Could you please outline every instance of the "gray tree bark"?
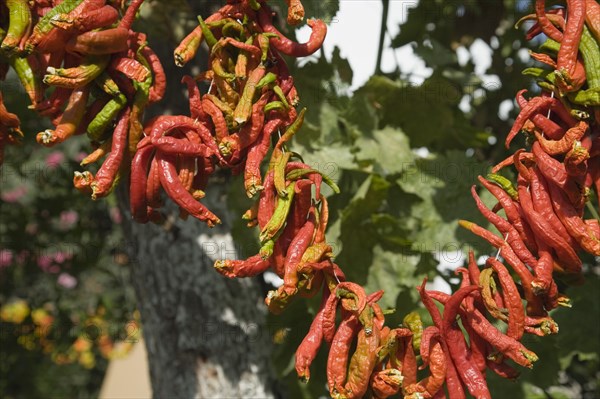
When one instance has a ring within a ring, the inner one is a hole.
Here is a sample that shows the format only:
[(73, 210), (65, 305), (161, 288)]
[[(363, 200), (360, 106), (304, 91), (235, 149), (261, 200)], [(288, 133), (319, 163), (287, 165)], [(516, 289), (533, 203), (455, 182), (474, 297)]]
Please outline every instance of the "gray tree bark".
[(132, 241), (127, 243), (131, 258), (132, 276), (141, 316), (143, 334), (147, 348), (151, 381), (154, 398), (275, 398), (275, 384), (270, 366), (270, 334), (265, 325), (266, 310), (263, 304), (263, 293), (256, 279), (229, 280), (213, 270), (214, 260), (223, 257), (235, 257), (236, 251), (230, 235), (230, 223), (224, 199), (225, 185), (214, 184), (203, 201), (222, 218), (223, 224), (211, 230), (193, 217), (184, 222), (176, 218), (178, 212), (173, 205), (167, 207), (168, 220), (164, 225), (138, 224), (130, 219), (123, 193), (120, 200), (125, 216), (124, 227), (126, 236)]

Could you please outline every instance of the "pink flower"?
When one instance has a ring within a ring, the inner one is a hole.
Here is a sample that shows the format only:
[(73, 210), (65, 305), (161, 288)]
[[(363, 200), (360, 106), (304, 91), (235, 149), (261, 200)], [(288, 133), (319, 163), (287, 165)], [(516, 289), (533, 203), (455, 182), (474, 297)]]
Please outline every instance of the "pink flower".
[(122, 215), (120, 211), (117, 207), (111, 207), (109, 210), (109, 214), (112, 221), (116, 224), (121, 224), (122, 220)]
[(10, 266), (13, 260), (13, 252), (10, 250), (5, 250), (0, 250), (0, 269)]
[(9, 203), (13, 203), (17, 202), (23, 197), (27, 194), (28, 188), (24, 185), (20, 186), (7, 192), (2, 192), (4, 193), (0, 194), (0, 198), (4, 201)]
[(74, 288), (77, 284), (77, 279), (71, 275), (63, 272), (58, 276), (57, 283), (61, 286), (65, 288), (70, 289)]
[(63, 162), (65, 158), (63, 153), (59, 151), (54, 151), (47, 156), (45, 162), (47, 166), (49, 169), (53, 169), (58, 168), (59, 164)]
[(53, 258), (47, 255), (42, 255), (37, 258), (37, 264), (43, 271), (48, 272), (52, 263)]
[(56, 252), (53, 256), (54, 261), (58, 263), (63, 263), (67, 260), (72, 259), (73, 255), (73, 254), (69, 252), (65, 252), (59, 251), (60, 252)]
[(70, 210), (69, 211), (65, 211), (61, 212), (60, 217), (60, 222), (59, 222), (61, 230), (67, 230), (72, 228), (78, 221), (78, 214), (76, 211)]
[(80, 162), (85, 158), (87, 157), (87, 155), (84, 151), (80, 152), (75, 156), (74, 160), (79, 163)]

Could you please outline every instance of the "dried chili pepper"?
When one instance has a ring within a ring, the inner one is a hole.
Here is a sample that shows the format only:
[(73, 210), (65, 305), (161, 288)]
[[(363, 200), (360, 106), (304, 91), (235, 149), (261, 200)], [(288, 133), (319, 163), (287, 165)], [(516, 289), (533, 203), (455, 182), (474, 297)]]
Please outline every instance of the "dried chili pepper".
[(86, 110), (87, 101), (90, 90), (88, 86), (78, 89), (74, 89), (71, 94), (66, 108), (62, 115), (59, 123), (54, 130), (48, 129), (43, 132), (38, 133), (36, 137), (37, 142), (46, 146), (52, 146), (66, 140), (75, 134), (78, 125), (81, 121)]
[(323, 339), (323, 318), (325, 306), (330, 294), (328, 289), (324, 286), (320, 307), (311, 324), (309, 331), (297, 349), (295, 356), (295, 367), (299, 378), (304, 382), (308, 382), (310, 378), (310, 366), (314, 359), (315, 359)]

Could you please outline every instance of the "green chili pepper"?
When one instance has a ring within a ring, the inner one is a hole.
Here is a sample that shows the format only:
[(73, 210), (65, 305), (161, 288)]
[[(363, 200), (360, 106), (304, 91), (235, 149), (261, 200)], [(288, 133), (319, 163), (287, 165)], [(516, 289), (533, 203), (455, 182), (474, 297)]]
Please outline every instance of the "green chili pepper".
[(531, 76), (540, 79), (542, 79), (551, 83), (554, 84), (555, 82), (556, 77), (555, 72), (540, 68), (534, 67), (523, 69), (522, 74), (526, 76)]
[[(148, 74), (147, 78), (142, 82), (133, 81), (133, 85), (136, 90), (133, 101), (130, 119), (130, 123), (128, 139), (128, 150), (132, 157), (136, 151), (138, 142), (141, 140), (143, 133), (143, 127), (141, 121), (144, 110), (149, 101), (149, 97), (150, 89), (153, 83), (153, 74)], [(149, 63), (142, 54), (142, 49), (145, 45), (140, 47), (137, 52), (136, 59), (151, 71)]]
[(273, 83), (277, 80), (277, 75), (272, 72), (269, 72), (263, 76), (256, 86), (257, 90), (263, 88), (261, 87), (267, 86)]
[(249, 4), (251, 8), (255, 11), (259, 10), (261, 8), (260, 3), (256, 0), (249, 0)]
[(0, 49), (8, 53), (12, 52), (15, 50), (26, 33), (31, 23), (31, 13), (27, 0), (6, 0), (6, 7), (8, 8), (9, 20), (9, 25), (1, 44)]
[(226, 19), (224, 24), (222, 28), (222, 32), (223, 36), (227, 36), (237, 38), (242, 38), (244, 34), (244, 29), (242, 25), (236, 21), (232, 19)]
[(16, 57), (9, 57), (9, 63), (17, 74), (21, 83), (29, 97), (33, 105), (36, 105), (41, 100), (43, 95), (42, 84), (39, 75), (35, 74), (26, 58)]
[(299, 112), (295, 121), (290, 125), (286, 131), (281, 137), (277, 143), (275, 148), (280, 148), (287, 142), (295, 135), (302, 125), (306, 111), (306, 108), (304, 108)]
[(334, 192), (334, 193), (339, 194), (340, 190), (338, 186), (328, 175), (324, 174), (317, 170), (308, 168), (306, 169), (302, 169), (298, 168), (291, 171), (286, 175), (286, 179), (291, 181), (296, 180), (303, 176), (307, 174), (316, 173), (320, 174), (322, 176), (323, 180)]
[(286, 109), (285, 105), (280, 101), (273, 101), (271, 102), (266, 104), (264, 108), (264, 112), (266, 113), (270, 111), (276, 110), (281, 111), (285, 111)]
[(540, 50), (548, 52), (555, 54), (559, 51), (560, 47), (560, 43), (552, 39), (548, 39), (540, 46)]
[(411, 312), (404, 317), (403, 321), (403, 325), (410, 329), (413, 334), (412, 340), (413, 350), (418, 351), (420, 347), (421, 339), (423, 331), (423, 324), (419, 314), (416, 312)]
[(590, 106), (600, 106), (600, 87), (595, 87), (597, 88), (593, 88), (586, 90), (580, 90), (574, 93), (568, 93), (567, 96), (571, 102), (581, 105)]
[(266, 244), (268, 240), (272, 239), (283, 227), (290, 211), (292, 202), (294, 197), (295, 182), (291, 182), (286, 189), (287, 195), (277, 197), (277, 201), (273, 215), (269, 221), (264, 227), (259, 236), (260, 241), (262, 245)]
[(280, 100), (284, 105), (287, 110), (288, 108), (289, 110), (290, 106), (285, 95), (282, 90), (280, 86), (276, 85), (273, 87), (273, 91)]
[(110, 100), (88, 125), (87, 130), (87, 134), (91, 141), (102, 141), (104, 138), (104, 134), (109, 125), (116, 117), (126, 104), (127, 102), (125, 95), (122, 94)]
[(274, 175), (274, 185), (279, 196), (286, 196), (285, 177), (285, 168), (291, 156), (290, 152), (284, 152), (279, 148), (275, 148), (273, 151), (269, 167), (271, 169), (273, 169)]
[(58, 68), (48, 67), (46, 72), (47, 72), (43, 79), (44, 83), (61, 87), (74, 88), (82, 87), (97, 78), (106, 68), (110, 60), (110, 55), (88, 55), (82, 60), (81, 64), (76, 67), (66, 68)]
[(589, 88), (592, 89), (600, 87), (600, 46), (592, 36), (588, 28), (584, 24), (583, 31), (579, 45), (579, 50), (582, 56), (584, 65), (585, 65), (586, 78)]
[(110, 76), (107, 72), (103, 72), (95, 79), (95, 83), (106, 93), (112, 96), (117, 96), (120, 94), (120, 90), (117, 84)]
[(201, 16), (198, 16), (199, 25), (200, 25), (204, 38), (210, 50), (217, 42), (217, 40)]
[(502, 188), (513, 200), (518, 201), (518, 193), (516, 189), (510, 180), (503, 176), (495, 173), (491, 173), (486, 176), (486, 179), (496, 184)]
[(74, 10), (77, 6), (83, 2), (83, 0), (65, 0), (57, 6), (54, 7), (43, 16), (34, 27), (31, 35), (28, 39), (25, 45), (25, 53), (31, 53), (34, 49), (51, 30), (56, 28), (52, 23), (53, 19), (58, 17), (61, 14), (67, 14)]

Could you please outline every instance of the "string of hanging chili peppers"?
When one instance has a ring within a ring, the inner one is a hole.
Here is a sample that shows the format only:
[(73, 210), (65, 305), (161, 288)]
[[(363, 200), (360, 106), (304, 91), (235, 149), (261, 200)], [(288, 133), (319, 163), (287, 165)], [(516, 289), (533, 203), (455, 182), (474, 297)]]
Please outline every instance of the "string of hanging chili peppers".
[[(491, 211), (481, 201), (474, 186), (471, 191), (481, 213), (496, 227), (500, 236), (464, 220), (459, 224), (490, 242), (502, 255), (489, 258), (481, 269), (470, 251), (467, 268), (458, 268), (462, 287), (452, 295), (425, 289), (425, 280), (418, 290), (434, 325), (424, 327), (416, 311), (406, 316), (400, 328), (385, 327), (384, 313), (377, 303), (383, 291), (367, 294), (361, 286), (347, 281), (324, 237), (328, 219), (327, 198), (320, 193), (323, 181), (338, 193), (335, 183), (285, 148), (302, 126), (305, 110), (296, 111), (300, 99), (282, 54), (293, 57), (309, 56), (322, 46), (327, 26), (320, 20), (307, 21), (313, 32), (306, 44), (289, 40), (272, 24), (273, 13), (264, 0), (231, 1), (206, 19), (199, 17), (199, 25), (176, 48), (173, 56), (178, 67), (190, 62), (204, 41), (209, 49), (208, 69), (198, 76), (183, 78), (189, 94), (190, 116), (159, 116), (142, 125), (144, 107), (161, 98), (166, 87), (160, 62), (146, 44), (144, 35), (129, 29), (142, 0), (133, 0), (127, 9), (118, 2), (66, 0), (57, 5), (49, 1), (5, 1), (9, 29), (0, 30), (3, 78), (9, 65), (16, 70), (37, 112), (53, 119), (56, 129), (38, 133), (37, 141), (49, 147), (85, 131), (97, 149), (82, 162), (83, 166), (106, 157), (97, 173), (76, 173), (75, 186), (95, 198), (109, 194), (121, 176), (129, 173), (131, 214), (137, 222), (160, 221), (163, 191), (180, 206), (180, 217), (192, 216), (214, 227), (220, 220), (199, 201), (216, 166), (243, 175), (247, 196), (258, 199), (243, 216), (249, 227), (259, 227), (260, 252), (245, 260), (217, 260), (215, 270), (228, 277), (252, 277), (270, 269), (283, 279), (283, 286), (268, 293), (266, 304), (272, 313), (281, 313), (295, 298), (321, 295), (321, 307), (296, 353), (296, 370), (301, 380), (309, 381), (311, 364), (323, 344), (328, 345), (327, 380), (332, 398), (388, 397), (400, 393), (406, 398), (464, 398), (466, 391), (478, 398), (491, 398), (486, 382), (486, 370), (512, 380), (520, 374), (508, 361), (530, 368), (539, 358), (521, 343), (525, 333), (542, 336), (559, 332), (548, 312), (558, 306), (571, 306), (567, 298), (559, 292), (555, 278), (577, 283), (582, 277), (581, 251), (600, 256), (600, 228), (592, 199), (597, 201), (600, 188), (600, 25), (600, 6), (593, 0), (568, 0), (566, 7), (546, 10), (544, 0), (536, 1), (535, 13), (521, 19), (537, 21), (526, 34), (529, 40), (543, 32), (548, 38), (533, 58), (550, 66), (551, 70), (533, 67), (523, 72), (536, 77), (543, 93), (526, 100), (523, 90), (516, 95), (521, 111), (506, 139), (506, 146), (522, 131), (532, 150), (521, 149), (478, 180), (499, 202)], [(21, 133), (17, 116), (7, 111), (0, 100), (0, 146), (18, 142)], [(300, 0), (288, 0), (288, 23), (296, 25), (305, 18)], [(516, 185), (498, 172), (512, 164), (517, 170)], [(417, 380), (417, 370), (428, 369), (425, 379)], [(203, 95), (198, 85), (203, 80), (210, 86)], [(271, 151), (265, 175), (260, 168)], [(507, 325), (501, 331), (490, 319)], [(595, 217), (584, 217), (586, 209)], [(442, 313), (434, 302), (444, 305)]]

